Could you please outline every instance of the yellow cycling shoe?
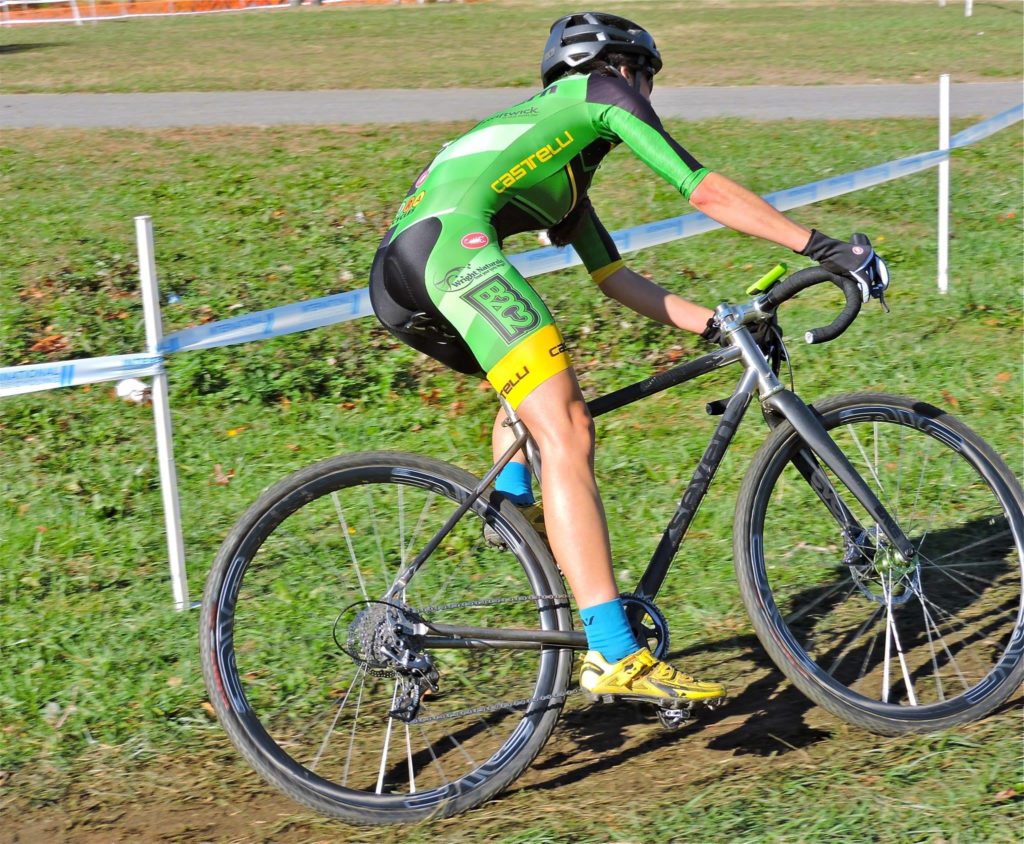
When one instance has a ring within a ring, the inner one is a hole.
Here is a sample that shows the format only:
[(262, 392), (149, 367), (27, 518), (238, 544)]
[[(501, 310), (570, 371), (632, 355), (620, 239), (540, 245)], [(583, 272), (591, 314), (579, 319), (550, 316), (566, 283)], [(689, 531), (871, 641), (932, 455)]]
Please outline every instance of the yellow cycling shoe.
[(591, 650), (585, 655), (580, 677), (580, 686), (595, 696), (652, 702), (663, 706), (687, 702), (702, 701), (713, 703), (726, 697), (726, 688), (719, 683), (699, 681), (678, 671), (667, 663), (658, 659), (645, 647), (638, 651), (614, 663), (607, 663), (598, 651)]
[[(543, 511), (540, 504), (533, 504), (524, 506), (516, 505), (520, 511), (545, 543), (550, 547), (545, 526)], [(507, 547), (505, 542), (491, 525), (485, 524), (483, 528), (483, 535), (486, 541), (493, 546), (501, 548)]]

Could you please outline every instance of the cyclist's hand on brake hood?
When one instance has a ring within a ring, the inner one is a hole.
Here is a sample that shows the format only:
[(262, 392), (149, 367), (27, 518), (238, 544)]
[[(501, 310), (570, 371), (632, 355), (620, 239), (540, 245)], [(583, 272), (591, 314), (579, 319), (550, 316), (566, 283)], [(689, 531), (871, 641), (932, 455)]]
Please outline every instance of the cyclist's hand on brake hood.
[(888, 286), (889, 280), (888, 270), (884, 261), (873, 249), (868, 238), (863, 235), (855, 234), (850, 242), (840, 241), (827, 236), (815, 229), (803, 250), (798, 253), (818, 262), (823, 268), (835, 274), (851, 278), (857, 282), (864, 302), (873, 297), (878, 298)]

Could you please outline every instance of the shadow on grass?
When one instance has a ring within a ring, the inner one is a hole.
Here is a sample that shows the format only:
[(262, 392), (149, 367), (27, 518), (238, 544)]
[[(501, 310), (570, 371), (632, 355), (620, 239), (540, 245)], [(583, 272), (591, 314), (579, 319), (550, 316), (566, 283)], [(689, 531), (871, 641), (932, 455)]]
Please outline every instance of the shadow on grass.
[(51, 43), (34, 43), (14, 44), (0, 45), (0, 55), (27, 52), (35, 50), (66, 46), (58, 41)]
[[(677, 731), (659, 730), (637, 743), (628, 731), (639, 722), (655, 723), (652, 708), (620, 706), (588, 707), (567, 712), (562, 716), (562, 739), (550, 743), (546, 754), (532, 768), (552, 774), (521, 789), (544, 791), (576, 783), (595, 773), (611, 770), (685, 739), (694, 757), (720, 751), (737, 756), (770, 757), (799, 751), (832, 738), (832, 731), (808, 725), (805, 715), (816, 705), (791, 684), (771, 661), (754, 634), (747, 634), (673, 650), (668, 659), (685, 663), (697, 655), (717, 654), (712, 664), (740, 666), (740, 674), (755, 678), (718, 710), (700, 713), (692, 725)], [(910, 673), (916, 682), (928, 668), (988, 670), (975, 665), (972, 647), (985, 642), (1016, 615), (1020, 596), (1006, 601), (1004, 589), (1014, 590), (1016, 570), (1007, 571), (1006, 561), (1013, 548), (1007, 525), (993, 530), (993, 519), (984, 518), (926, 536), (914, 545), (925, 549), (924, 592), (933, 608), (939, 599), (946, 619), (961, 618), (967, 632), (958, 631), (939, 653)], [(861, 614), (849, 619), (847, 600), (857, 587), (844, 591), (850, 580), (837, 575), (835, 581), (800, 591), (783, 603), (784, 612), (806, 607), (788, 628), (798, 641), (812, 642), (827, 633), (830, 644), (815, 654), (818, 665), (833, 666), (835, 679), (852, 685), (881, 670), (882, 650), (873, 644), (885, 628), (880, 619), (873, 625), (864, 622)], [(935, 564), (964, 548), (989, 551), (989, 559), (972, 565), (969, 584), (928, 570)], [(916, 622), (917, 615), (894, 620), (907, 653), (930, 647), (937, 628)], [(891, 690), (895, 699), (905, 699), (903, 680), (894, 677)], [(997, 714), (1016, 704), (1007, 701), (990, 714)], [(850, 665), (860, 665), (860, 673), (850, 673)], [(732, 728), (724, 732), (713, 729), (717, 725)], [(992, 626), (985, 622), (989, 616), (996, 616)]]

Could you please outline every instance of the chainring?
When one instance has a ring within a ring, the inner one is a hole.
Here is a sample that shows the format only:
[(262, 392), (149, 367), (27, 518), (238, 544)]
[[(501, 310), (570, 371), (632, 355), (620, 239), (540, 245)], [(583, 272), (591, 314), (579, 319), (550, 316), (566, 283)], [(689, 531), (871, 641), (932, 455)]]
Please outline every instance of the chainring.
[[(632, 593), (623, 593), (620, 597), (633, 633), (639, 643), (646, 646), (657, 659), (664, 659), (669, 650), (670, 638), (667, 620), (664, 615), (651, 600)], [(638, 620), (634, 621), (634, 612)], [(643, 612), (638, 611), (642, 608)]]

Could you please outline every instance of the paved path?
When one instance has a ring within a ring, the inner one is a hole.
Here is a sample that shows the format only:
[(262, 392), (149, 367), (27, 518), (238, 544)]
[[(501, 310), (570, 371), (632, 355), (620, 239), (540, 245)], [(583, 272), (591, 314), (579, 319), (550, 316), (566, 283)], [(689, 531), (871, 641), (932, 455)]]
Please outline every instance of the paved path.
[[(500, 88), (490, 89), (376, 90), (289, 92), (184, 92), (141, 94), (48, 94), (0, 95), (0, 128), (62, 127), (93, 128), (107, 127), (152, 128), (215, 125), (331, 124), (390, 123), (480, 119), (498, 109), (523, 100), (533, 89)], [(656, 88), (653, 101), (661, 116), (697, 119), (728, 116), (761, 119), (869, 119), (899, 117), (936, 117), (938, 110), (938, 85), (887, 85)], [(954, 117), (989, 116), (1021, 103), (1024, 91), (1018, 82), (953, 84), (950, 108)]]

